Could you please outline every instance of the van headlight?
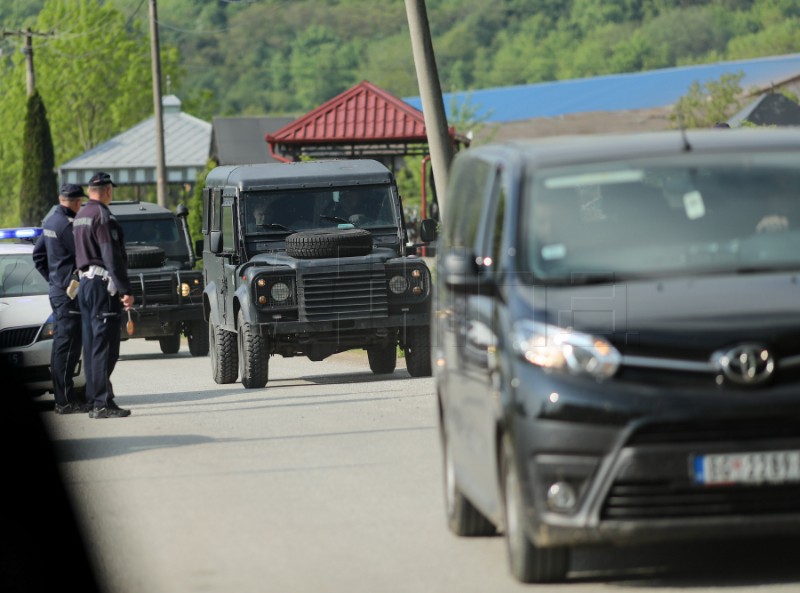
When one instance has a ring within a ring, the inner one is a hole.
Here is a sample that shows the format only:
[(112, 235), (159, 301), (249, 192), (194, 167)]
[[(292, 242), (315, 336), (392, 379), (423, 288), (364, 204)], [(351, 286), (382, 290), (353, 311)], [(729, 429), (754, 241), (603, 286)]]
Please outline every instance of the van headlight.
[(511, 343), (513, 350), (525, 360), (544, 369), (566, 371), (576, 375), (589, 375), (599, 380), (611, 377), (616, 373), (621, 361), (621, 355), (613, 345), (603, 338), (531, 320), (524, 320), (514, 323), (511, 334)]

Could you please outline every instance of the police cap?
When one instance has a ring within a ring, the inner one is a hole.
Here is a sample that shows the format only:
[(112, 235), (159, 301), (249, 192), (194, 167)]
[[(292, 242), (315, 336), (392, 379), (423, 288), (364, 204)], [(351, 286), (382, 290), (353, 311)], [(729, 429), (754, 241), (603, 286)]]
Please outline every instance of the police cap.
[(84, 197), (88, 197), (84, 192), (81, 186), (76, 184), (65, 184), (61, 186), (59, 194), (61, 198), (74, 199), (78, 199)]
[(89, 181), (88, 186), (91, 187), (99, 187), (104, 186), (109, 184), (114, 187), (118, 186), (112, 180), (111, 175), (105, 172), (98, 172), (93, 175)]

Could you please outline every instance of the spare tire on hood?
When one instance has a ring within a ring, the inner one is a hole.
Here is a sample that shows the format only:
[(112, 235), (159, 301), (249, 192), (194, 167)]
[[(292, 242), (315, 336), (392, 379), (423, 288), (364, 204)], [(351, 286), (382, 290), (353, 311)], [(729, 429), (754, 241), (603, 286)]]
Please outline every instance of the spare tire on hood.
[(366, 229), (351, 228), (347, 229), (318, 229), (294, 233), (286, 237), (286, 252), (289, 256), (302, 259), (344, 257), (367, 255), (372, 251), (372, 234)]
[(125, 246), (129, 268), (154, 268), (161, 267), (165, 260), (165, 253), (163, 249), (157, 246), (139, 245), (131, 245)]

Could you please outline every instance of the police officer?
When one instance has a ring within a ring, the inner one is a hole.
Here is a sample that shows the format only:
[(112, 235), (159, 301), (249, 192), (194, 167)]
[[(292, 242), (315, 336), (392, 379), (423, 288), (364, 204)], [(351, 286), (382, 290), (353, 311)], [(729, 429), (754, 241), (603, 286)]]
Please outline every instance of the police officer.
[(33, 260), (37, 269), (49, 283), (49, 298), (55, 323), (50, 366), (55, 402), (55, 414), (68, 414), (88, 411), (89, 407), (74, 388), (73, 377), (80, 358), (81, 346), (81, 321), (79, 309), (71, 283), (76, 279), (75, 248), (73, 233), (73, 220), (81, 207), (81, 199), (87, 197), (80, 185), (66, 184), (60, 188), (59, 203), (44, 220), (43, 234), (34, 247)]
[(76, 251), (76, 264), (81, 276), (78, 298), (82, 317), (84, 366), (86, 378), (87, 401), (91, 403), (90, 418), (118, 418), (130, 416), (130, 410), (120, 408), (115, 402), (110, 378), (119, 356), (120, 343), (121, 311), (130, 309), (134, 301), (128, 276), (127, 261), (122, 228), (108, 208), (116, 185), (108, 173), (98, 172), (92, 176), (88, 184), (89, 200), (73, 221)]

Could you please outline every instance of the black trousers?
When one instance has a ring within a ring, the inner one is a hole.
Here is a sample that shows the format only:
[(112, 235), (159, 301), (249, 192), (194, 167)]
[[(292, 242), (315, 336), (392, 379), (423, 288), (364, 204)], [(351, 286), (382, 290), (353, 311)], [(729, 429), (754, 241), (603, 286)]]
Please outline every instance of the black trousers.
[(51, 355), (51, 373), (55, 402), (62, 406), (72, 402), (81, 403), (84, 398), (75, 394), (73, 377), (80, 358), (82, 343), (82, 324), (78, 303), (65, 295), (49, 297), (55, 324)]
[(106, 407), (114, 398), (113, 389), (110, 379), (119, 356), (120, 346), (120, 317), (122, 306), (119, 294), (112, 296), (107, 291), (108, 283), (98, 276), (81, 279), (78, 297), (81, 312), (84, 371), (86, 380), (86, 400), (96, 408)]

